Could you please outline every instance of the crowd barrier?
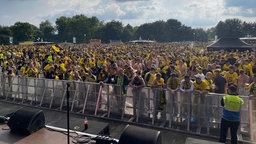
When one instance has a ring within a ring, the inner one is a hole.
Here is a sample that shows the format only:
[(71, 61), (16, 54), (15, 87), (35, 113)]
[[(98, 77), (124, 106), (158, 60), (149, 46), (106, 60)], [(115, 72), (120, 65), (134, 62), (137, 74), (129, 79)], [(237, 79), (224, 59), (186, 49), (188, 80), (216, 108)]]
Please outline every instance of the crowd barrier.
[[(19, 76), (9, 77), (1, 75), (0, 78), (1, 83), (0, 88), (0, 94), (1, 100), (11, 102), (59, 110), (67, 110), (67, 103), (69, 103), (69, 108), (71, 112), (100, 117), (105, 117), (134, 123), (175, 130), (218, 137), (219, 133), (222, 109), (220, 101), (224, 94), (208, 93), (203, 94), (180, 92), (171, 92), (166, 89), (151, 88), (147, 87), (137, 89), (129, 86), (124, 88), (117, 85), (71, 81), (46, 79), (38, 78), (32, 78)], [(241, 123), (238, 134), (240, 140), (255, 142), (256, 134), (256, 109), (255, 99), (249, 100), (248, 96), (241, 96), (245, 102), (241, 110)], [(69, 93), (69, 101), (67, 101), (67, 90)], [(67, 88), (67, 84), (70, 84), (69, 88)]]

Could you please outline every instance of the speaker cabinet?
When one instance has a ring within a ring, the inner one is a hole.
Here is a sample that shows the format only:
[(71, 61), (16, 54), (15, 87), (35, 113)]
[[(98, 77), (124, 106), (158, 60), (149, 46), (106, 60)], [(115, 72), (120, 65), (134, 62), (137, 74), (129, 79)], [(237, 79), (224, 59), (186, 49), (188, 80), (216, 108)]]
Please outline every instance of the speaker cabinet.
[(123, 131), (119, 139), (119, 140), (118, 144), (161, 144), (161, 140), (160, 131), (158, 131), (150, 129), (144, 128), (128, 125), (127, 125)]
[(45, 119), (43, 111), (41, 110), (29, 108), (22, 108), (18, 110), (11, 115), (9, 120), (7, 124), (10, 127), (11, 131), (12, 132), (24, 135), (28, 135), (44, 127), (45, 125)]

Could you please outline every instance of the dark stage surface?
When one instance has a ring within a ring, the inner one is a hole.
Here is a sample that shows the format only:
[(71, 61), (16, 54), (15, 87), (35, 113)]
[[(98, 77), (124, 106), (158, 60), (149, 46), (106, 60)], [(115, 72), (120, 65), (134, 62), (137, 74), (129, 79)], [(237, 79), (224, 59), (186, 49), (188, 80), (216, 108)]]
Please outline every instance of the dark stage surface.
[[(46, 144), (55, 143), (53, 144), (63, 143), (67, 143), (67, 136), (63, 133), (51, 131), (45, 128), (39, 130), (39, 131), (35, 132), (28, 136), (24, 136), (16, 134), (10, 132), (9, 127), (5, 124), (1, 124), (0, 137), (0, 144), (14, 143), (21, 144), (35, 143)], [(97, 134), (108, 134), (114, 138), (119, 139), (120, 135), (127, 124), (122, 122), (108, 120), (99, 118), (87, 117), (88, 121), (88, 129), (84, 133)], [(218, 139), (211, 139), (193, 135), (186, 134), (169, 130), (161, 129), (162, 144), (183, 144), (188, 143), (187, 138), (192, 137), (194, 142), (198, 139), (202, 139), (210, 141), (216, 142)], [(67, 129), (67, 120), (66, 113), (58, 111), (52, 110), (42, 109), (45, 116), (45, 121), (46, 125)], [(74, 114), (70, 114), (70, 130), (82, 131), (84, 128), (83, 122), (85, 117), (82, 115)], [(0, 102), (0, 115), (3, 116), (12, 113), (21, 108), (25, 106), (20, 105), (2, 102)], [(70, 138), (70, 142), (74, 139)]]

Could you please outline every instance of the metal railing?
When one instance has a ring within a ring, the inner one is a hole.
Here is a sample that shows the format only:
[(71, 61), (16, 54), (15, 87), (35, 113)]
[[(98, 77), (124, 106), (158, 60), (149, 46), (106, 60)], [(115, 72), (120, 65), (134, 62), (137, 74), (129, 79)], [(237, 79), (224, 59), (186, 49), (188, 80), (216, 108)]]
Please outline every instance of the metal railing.
[[(70, 81), (34, 78), (16, 76), (14, 77), (7, 77), (2, 75), (0, 78), (1, 83), (0, 88), (0, 97), (2, 101), (5, 101), (48, 108), (62, 111), (67, 109), (67, 83), (70, 83), (69, 92), (70, 92), (69, 103), (71, 112), (94, 116), (103, 117), (157, 127), (160, 127), (168, 129), (173, 129), (181, 131), (218, 137), (220, 126), (222, 108), (220, 105), (220, 101), (224, 94), (208, 93), (202, 94), (177, 92), (173, 93), (165, 89), (160, 89), (145, 87), (140, 89), (136, 89), (129, 86), (125, 88), (126, 94), (123, 90), (123, 87), (116, 85)], [(248, 96), (241, 96), (245, 102), (241, 110), (241, 123), (238, 134), (240, 140), (255, 142), (256, 124), (256, 106), (255, 99), (249, 100)]]

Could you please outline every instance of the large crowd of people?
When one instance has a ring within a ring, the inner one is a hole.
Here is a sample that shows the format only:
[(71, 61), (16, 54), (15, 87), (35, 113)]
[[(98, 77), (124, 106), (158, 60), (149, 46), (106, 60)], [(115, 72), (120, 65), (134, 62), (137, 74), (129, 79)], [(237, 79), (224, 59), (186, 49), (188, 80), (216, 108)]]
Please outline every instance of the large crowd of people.
[[(153, 43), (149, 44), (121, 44), (117, 45), (105, 44), (72, 44), (50, 45), (14, 45), (0, 46), (0, 65), (2, 69), (2, 74), (6, 75), (10, 77), (17, 75), (27, 77), (77, 81), (114, 84), (114, 91), (119, 91), (122, 95), (126, 95), (126, 86), (132, 87), (133, 103), (139, 107), (139, 112), (134, 105), (133, 115), (143, 115), (144, 111), (143, 95), (141, 93), (143, 87), (151, 87), (156, 98), (157, 96), (157, 102), (155, 105), (155, 109), (162, 111), (166, 103), (166, 98), (164, 89), (168, 90), (174, 100), (178, 91), (186, 95), (192, 92), (196, 95), (194, 102), (199, 98), (204, 103), (204, 93), (212, 92), (222, 94), (229, 94), (222, 99), (222, 104), (226, 113), (222, 116), (227, 116), (227, 110), (234, 107), (227, 103), (225, 99), (232, 99), (236, 98), (240, 102), (240, 97), (230, 97), (230, 95), (238, 95), (256, 97), (256, 53), (252, 51), (207, 51), (205, 43)], [(225, 123), (227, 119), (222, 120), (220, 142), (225, 142), (226, 136), (226, 132), (229, 126)], [(236, 135), (237, 129), (232, 131), (232, 141), (237, 141)], [(235, 105), (236, 111), (241, 107)], [(239, 119), (237, 123), (236, 128), (239, 126)], [(156, 119), (157, 112), (153, 114)], [(181, 101), (186, 101), (184, 96)], [(120, 102), (124, 100), (116, 100)], [(230, 112), (234, 112), (232, 108)], [(119, 108), (123, 107), (120, 104)], [(134, 95), (141, 95), (139, 97)], [(240, 116), (240, 113), (236, 116)]]
[[(155, 44), (119, 45), (102, 44), (94, 45), (89, 44), (53, 45), (5, 45), (0, 46), (0, 63), (2, 68), (2, 72), (10, 76), (19, 75), (30, 77), (42, 77), (50, 79), (63, 80), (69, 80), (116, 84), (117, 82), (116, 78), (120, 70), (128, 77), (128, 84), (137, 76), (141, 76), (145, 82), (146, 86), (152, 86), (158, 73), (164, 81), (164, 85), (176, 88), (182, 81), (185, 77), (189, 77), (193, 82), (196, 90), (205, 90), (218, 93), (227, 93), (227, 85), (234, 85), (238, 87), (238, 93), (246, 96), (248, 84), (253, 83), (256, 72), (256, 61), (255, 52), (243, 51), (245, 52), (234, 51), (230, 52), (224, 51), (212, 51), (210, 52), (206, 50), (206, 45), (202, 43), (197, 43), (193, 44), (189, 43), (153, 43)], [(172, 81), (172, 76), (180, 79), (175, 82)], [(255, 86), (252, 86), (251, 93), (255, 93)]]
[[(142, 77), (145, 82), (146, 86), (152, 86), (158, 74), (163, 79), (165, 85), (176, 89), (177, 87), (172, 85), (179, 85), (185, 77), (189, 77), (193, 82), (195, 89), (201, 90), (205, 90), (218, 93), (226, 93), (227, 86), (232, 84), (238, 86), (238, 93), (242, 95), (246, 95), (248, 84), (253, 83), (256, 72), (256, 61), (255, 52), (243, 51), (245, 52), (234, 51), (230, 52), (224, 51), (212, 51), (210, 52), (206, 50), (206, 45), (202, 43), (197, 43), (193, 44), (189, 43), (153, 43), (155, 44), (119, 45), (102, 44), (94, 45), (89, 44), (53, 45), (4, 45), (0, 46), (0, 63), (2, 68), (2, 72), (10, 76), (19, 75), (30, 77), (42, 77), (50, 79), (63, 80), (70, 80), (92, 82), (101, 82), (113, 84), (117, 84), (117, 76), (120, 70), (128, 77), (128, 84), (137, 76)], [(173, 83), (172, 76), (178, 79)], [(250, 91), (255, 94), (254, 89)]]

